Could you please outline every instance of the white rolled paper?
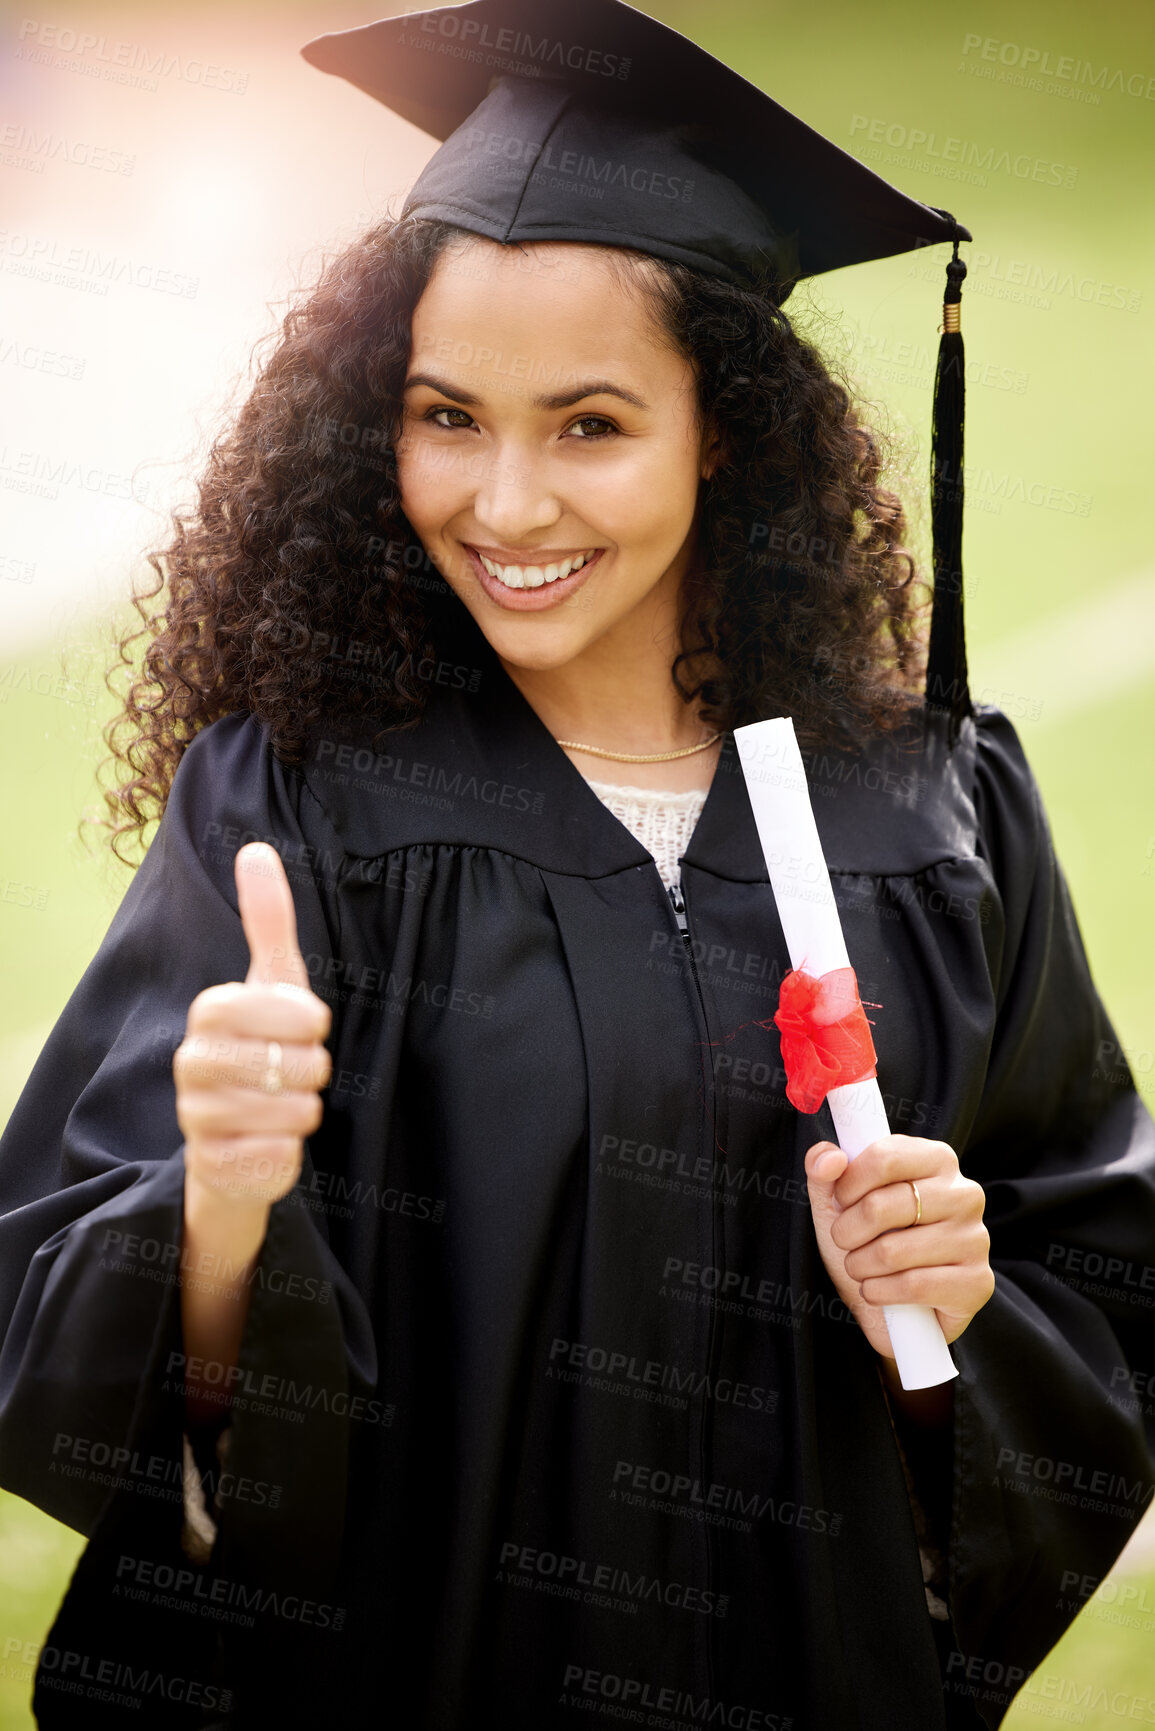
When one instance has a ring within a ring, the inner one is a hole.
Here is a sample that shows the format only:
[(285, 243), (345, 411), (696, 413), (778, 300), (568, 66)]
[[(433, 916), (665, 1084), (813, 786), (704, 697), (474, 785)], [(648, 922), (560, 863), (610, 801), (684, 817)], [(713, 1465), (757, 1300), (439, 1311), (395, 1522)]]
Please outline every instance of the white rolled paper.
[[(792, 967), (816, 976), (851, 965), (816, 825), (805, 774), (791, 718), (778, 718), (734, 728), (735, 740)], [(958, 1375), (934, 1311), (923, 1305), (884, 1306), (884, 1316), (903, 1389), (934, 1387)], [(853, 1161), (870, 1142), (891, 1131), (876, 1078), (831, 1089), (827, 1097), (841, 1149)]]

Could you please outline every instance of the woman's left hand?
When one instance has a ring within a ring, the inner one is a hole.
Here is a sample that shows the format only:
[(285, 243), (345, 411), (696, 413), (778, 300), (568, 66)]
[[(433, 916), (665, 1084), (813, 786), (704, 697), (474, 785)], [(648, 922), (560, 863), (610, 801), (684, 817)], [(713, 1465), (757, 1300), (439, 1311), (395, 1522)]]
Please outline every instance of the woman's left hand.
[[(811, 1146), (804, 1160), (818, 1249), (836, 1290), (880, 1356), (894, 1359), (881, 1306), (917, 1303), (934, 1308), (948, 1344), (957, 1339), (994, 1292), (995, 1282), (989, 1263), (990, 1236), (982, 1220), (985, 1196), (981, 1186), (961, 1173), (956, 1153), (946, 1143), (902, 1135), (889, 1135), (872, 1142), (853, 1162), (829, 1140)], [(921, 1219), (914, 1225), (917, 1205), (911, 1179), (921, 1196)]]

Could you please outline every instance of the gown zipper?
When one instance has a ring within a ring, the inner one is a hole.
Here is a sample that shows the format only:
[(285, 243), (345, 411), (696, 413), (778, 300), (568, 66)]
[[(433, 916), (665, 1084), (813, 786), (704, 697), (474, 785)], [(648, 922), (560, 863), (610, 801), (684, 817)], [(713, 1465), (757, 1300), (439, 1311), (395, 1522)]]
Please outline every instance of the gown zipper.
[(679, 929), (688, 947), (690, 940), (684, 902), (681, 891), (680, 879), (673, 886), (668, 888), (668, 892)]
[[(698, 997), (702, 1028), (709, 1035), (704, 996), (693, 951), (693, 942), (680, 874), (683, 861), (678, 858), (679, 876), (669, 893), (676, 920), (684, 941), (690, 970)], [(709, 1435), (713, 1396), (707, 1392), (699, 1441), (699, 1458), (703, 1484), (712, 1484), (712, 1455)], [(712, 1706), (718, 1701), (715, 1632), (712, 1615), (707, 1621), (706, 1644), (708, 1697)], [(706, 1384), (708, 1392), (715, 1385), (714, 1364), (718, 1339), (717, 1314), (712, 1306), (708, 1312), (706, 1352)], [(714, 1584), (716, 1565), (715, 1537), (708, 1522), (703, 1524), (706, 1555), (706, 1590), (710, 1591)], [(711, 1183), (711, 1263), (718, 1267), (719, 1244), (719, 1205), (714, 1187)], [(706, 1151), (713, 1169), (716, 1135), (716, 1104), (711, 1070), (710, 1111), (706, 1125), (711, 1144)]]

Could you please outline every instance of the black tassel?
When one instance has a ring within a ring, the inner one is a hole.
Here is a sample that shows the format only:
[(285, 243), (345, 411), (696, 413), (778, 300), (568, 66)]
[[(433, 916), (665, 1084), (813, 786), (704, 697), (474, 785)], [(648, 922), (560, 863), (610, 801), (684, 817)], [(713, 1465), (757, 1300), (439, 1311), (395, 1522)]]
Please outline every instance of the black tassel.
[(927, 708), (947, 713), (949, 744), (955, 744), (963, 718), (971, 712), (965, 641), (962, 560), (965, 372), (964, 347), (960, 326), (961, 285), (968, 267), (959, 259), (957, 238), (947, 270), (943, 323), (934, 386), (932, 426), (932, 518), (934, 587), (925, 698)]

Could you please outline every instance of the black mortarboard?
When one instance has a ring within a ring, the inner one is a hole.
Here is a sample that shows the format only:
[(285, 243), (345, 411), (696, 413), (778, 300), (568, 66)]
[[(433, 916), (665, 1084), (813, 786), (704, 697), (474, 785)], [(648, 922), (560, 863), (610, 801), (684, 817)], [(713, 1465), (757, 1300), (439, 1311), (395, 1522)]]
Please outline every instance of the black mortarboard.
[(963, 360), (957, 310), (964, 267), (957, 244), (972, 237), (950, 214), (905, 195), (680, 33), (619, 0), (473, 0), (468, 4), (406, 14), (314, 39), (300, 51), (313, 66), (338, 75), (442, 141), (407, 197), (401, 214), (437, 218), (506, 244), (564, 240), (629, 247), (742, 284), (764, 286), (782, 303), (800, 278), (939, 242), (953, 242), (936, 381), (932, 451), (935, 597), (927, 678), (927, 701), (950, 712), (952, 735), (968, 709), (961, 576)]

